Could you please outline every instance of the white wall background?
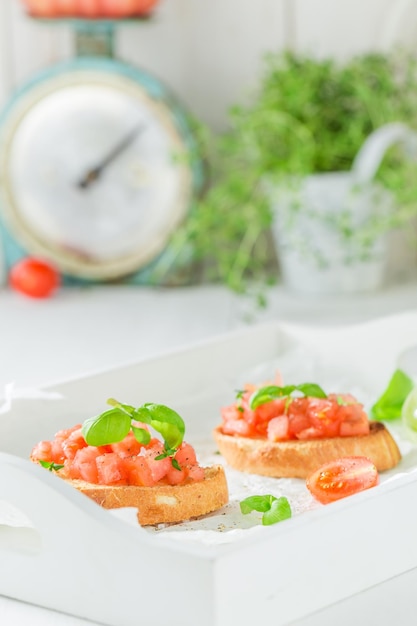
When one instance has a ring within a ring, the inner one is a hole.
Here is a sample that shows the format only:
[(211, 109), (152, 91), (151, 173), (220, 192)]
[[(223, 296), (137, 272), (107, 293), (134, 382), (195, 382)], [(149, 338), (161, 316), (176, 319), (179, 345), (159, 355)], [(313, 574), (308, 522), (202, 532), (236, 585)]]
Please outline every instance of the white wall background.
[[(151, 22), (119, 26), (116, 50), (120, 58), (144, 68), (164, 80), (194, 115), (217, 132), (227, 127), (229, 107), (243, 99), (256, 85), (265, 51), (289, 48), (322, 57), (329, 56), (344, 59), (354, 54), (371, 50), (386, 50), (399, 45), (417, 50), (417, 0), (160, 0), (160, 4)], [(16, 90), (38, 71), (60, 61), (70, 58), (75, 48), (71, 28), (64, 24), (42, 24), (26, 16), (20, 0), (0, 0), (0, 110)], [(401, 267), (417, 266), (417, 251), (408, 251), (401, 243), (394, 248)]]
[[(384, 50), (398, 44), (417, 47), (417, 2), (413, 0), (162, 0), (153, 21), (133, 26), (127, 25), (120, 27), (117, 45), (118, 56), (153, 72), (167, 83), (195, 115), (216, 130), (226, 127), (228, 106), (239, 101), (255, 85), (257, 76), (262, 66), (262, 56), (265, 51), (289, 47), (322, 56), (333, 55), (341, 58), (370, 49)], [(0, 106), (5, 103), (14, 90), (37, 71), (71, 56), (73, 48), (72, 34), (68, 26), (39, 24), (25, 16), (19, 0), (0, 0)]]

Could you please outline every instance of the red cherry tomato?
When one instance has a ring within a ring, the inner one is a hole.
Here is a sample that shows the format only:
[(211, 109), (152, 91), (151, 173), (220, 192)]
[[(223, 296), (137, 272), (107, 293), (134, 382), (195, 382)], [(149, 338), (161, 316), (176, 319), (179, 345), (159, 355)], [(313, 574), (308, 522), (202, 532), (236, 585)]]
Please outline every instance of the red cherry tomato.
[(29, 13), (34, 16), (55, 18), (66, 16), (75, 16), (91, 18), (104, 17), (112, 17), (117, 18), (133, 16), (144, 16), (150, 14), (155, 6), (160, 0), (23, 0), (24, 5)]
[(51, 295), (58, 287), (60, 283), (60, 276), (57, 270), (49, 263), (42, 260), (29, 257), (22, 259), (13, 266), (9, 275), (9, 282), (11, 287), (17, 291), (31, 297), (38, 298), (45, 298)]
[(322, 504), (326, 504), (372, 487), (378, 484), (379, 479), (377, 470), (373, 462), (366, 457), (356, 456), (349, 456), (340, 458), (323, 465), (307, 478), (306, 485), (313, 496)]
[(132, 15), (144, 15), (151, 11), (151, 10), (156, 3), (155, 0), (101, 0), (101, 14), (110, 17), (120, 17)]

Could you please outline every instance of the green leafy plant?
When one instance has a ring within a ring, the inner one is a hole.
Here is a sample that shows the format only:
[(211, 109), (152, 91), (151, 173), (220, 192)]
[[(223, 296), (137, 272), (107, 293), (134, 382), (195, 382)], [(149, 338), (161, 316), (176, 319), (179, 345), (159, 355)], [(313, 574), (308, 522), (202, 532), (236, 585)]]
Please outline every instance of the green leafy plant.
[[(313, 173), (349, 170), (358, 151), (367, 137), (376, 129), (386, 123), (399, 121), (417, 129), (417, 70), (415, 58), (405, 53), (367, 54), (356, 57), (342, 65), (331, 59), (317, 60), (311, 57), (286, 52), (268, 54), (265, 59), (264, 70), (256, 90), (249, 102), (235, 107), (230, 111), (230, 131), (214, 139), (206, 129), (201, 129), (202, 142), (207, 155), (211, 173), (208, 186), (182, 233), (183, 239), (189, 242), (196, 262), (203, 266), (203, 277), (223, 282), (237, 292), (245, 292), (251, 284), (271, 282), (278, 273), (275, 254), (270, 237), (270, 229), (273, 219), (269, 198), (263, 182), (266, 178), (277, 183), (290, 176), (301, 178)], [(365, 247), (383, 232), (405, 223), (417, 213), (417, 166), (404, 158), (399, 148), (389, 150), (378, 172), (377, 180), (394, 194), (399, 209), (388, 219), (379, 217), (370, 221), (365, 232), (357, 233), (342, 215), (338, 226), (347, 239), (361, 236)]]

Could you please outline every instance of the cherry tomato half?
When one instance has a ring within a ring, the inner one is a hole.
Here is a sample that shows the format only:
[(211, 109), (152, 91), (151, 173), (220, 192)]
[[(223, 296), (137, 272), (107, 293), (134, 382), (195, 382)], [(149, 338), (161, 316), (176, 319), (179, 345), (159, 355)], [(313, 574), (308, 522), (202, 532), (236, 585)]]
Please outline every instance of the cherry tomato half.
[(45, 298), (51, 295), (58, 287), (60, 283), (60, 276), (58, 271), (49, 263), (39, 259), (28, 257), (21, 260), (14, 265), (10, 271), (9, 276), (9, 283), (12, 288), (21, 293), (34, 298)]
[(378, 484), (379, 478), (377, 470), (373, 462), (366, 457), (358, 456), (351, 456), (340, 458), (323, 465), (307, 478), (306, 485), (313, 496), (322, 504), (326, 504), (372, 487)]

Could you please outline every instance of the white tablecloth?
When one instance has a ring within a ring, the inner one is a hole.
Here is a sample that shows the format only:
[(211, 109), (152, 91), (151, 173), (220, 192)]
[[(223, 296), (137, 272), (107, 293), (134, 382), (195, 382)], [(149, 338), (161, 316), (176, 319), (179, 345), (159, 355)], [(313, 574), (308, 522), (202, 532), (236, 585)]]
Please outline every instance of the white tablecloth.
[[(51, 299), (38, 301), (29, 299), (7, 290), (0, 291), (0, 391), (8, 383), (14, 381), (17, 387), (38, 387), (164, 352), (250, 324), (274, 320), (281, 320), (320, 325), (353, 323), (402, 311), (417, 309), (417, 284), (408, 284), (370, 295), (316, 298), (290, 295), (278, 287), (271, 289), (268, 295), (268, 307), (263, 311), (255, 310), (251, 299), (238, 297), (222, 287), (209, 287), (170, 289), (156, 289), (132, 287), (100, 287), (62, 290)], [(5, 626), (80, 626), (89, 622), (28, 605), (0, 596), (0, 625)]]

